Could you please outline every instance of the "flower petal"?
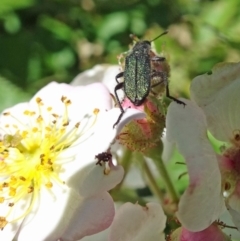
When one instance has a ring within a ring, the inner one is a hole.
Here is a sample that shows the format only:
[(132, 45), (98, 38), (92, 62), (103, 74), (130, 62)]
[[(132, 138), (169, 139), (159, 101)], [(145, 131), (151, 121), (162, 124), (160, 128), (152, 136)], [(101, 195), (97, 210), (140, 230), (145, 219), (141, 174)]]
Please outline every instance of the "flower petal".
[(212, 224), (207, 228), (199, 232), (191, 232), (184, 228), (180, 228), (174, 231), (172, 235), (171, 233), (171, 241), (231, 241), (230, 237), (229, 237), (225, 234), (222, 231), (216, 224)]
[(240, 216), (240, 192), (239, 194), (240, 188), (240, 183), (239, 179), (236, 183), (236, 186), (234, 192), (227, 198), (227, 202), (230, 207), (239, 213)]
[(103, 64), (105, 65), (97, 65), (92, 68), (93, 69), (87, 70), (85, 71), (76, 76), (71, 83), (71, 85), (75, 86), (84, 85), (90, 84), (96, 82), (101, 82), (107, 86), (109, 90), (110, 93), (114, 93), (114, 89), (117, 84), (117, 83), (115, 79), (116, 75), (121, 72), (120, 69), (121, 68), (117, 65), (109, 65)]
[[(81, 169), (90, 163), (96, 163), (95, 156), (100, 153), (107, 151), (114, 141), (116, 136), (121, 130), (123, 126), (133, 119), (144, 118), (145, 114), (136, 110), (131, 109), (127, 109), (122, 118), (119, 124), (113, 129), (113, 125), (119, 117), (120, 112), (118, 108), (114, 108), (110, 110), (99, 115), (99, 119), (96, 124), (95, 128), (95, 132), (93, 134), (89, 139), (82, 143), (80, 147), (76, 146), (78, 149), (79, 154), (75, 161), (69, 162), (64, 165), (66, 172), (62, 174), (62, 178), (67, 182), (73, 175), (77, 174), (76, 177), (75, 183), (78, 185), (79, 181), (76, 179), (81, 177), (76, 173)], [(76, 166), (76, 161), (78, 162)]]
[[(115, 130), (113, 126), (120, 113), (119, 109), (115, 109), (110, 111), (112, 99), (107, 89), (103, 84), (99, 83), (84, 87), (74, 87), (63, 84), (51, 83), (46, 87), (39, 91), (29, 103), (24, 103), (17, 105), (9, 110), (11, 114), (4, 115), (4, 124), (1, 117), (1, 125), (4, 125), (6, 133), (15, 135), (16, 131), (24, 129), (28, 135), (28, 129), (37, 131), (39, 143), (34, 149), (30, 146), (30, 159), (24, 158), (31, 161), (38, 163), (42, 161), (44, 151), (49, 152), (55, 144), (64, 143), (58, 147), (56, 157), (57, 164), (56, 169), (52, 168), (50, 172), (53, 176), (46, 176), (52, 180), (48, 184), (54, 185), (48, 189), (46, 183), (41, 183), (42, 179), (37, 179), (36, 184), (30, 194), (32, 205), (25, 204), (29, 211), (20, 210), (19, 222), (15, 222), (13, 228), (10, 223), (4, 230), (3, 240), (12, 239), (19, 227), (21, 228), (16, 237), (18, 241), (25, 240), (56, 240), (60, 237), (64, 230), (74, 236), (82, 237), (87, 234), (93, 233), (108, 227), (114, 215), (112, 199), (106, 191), (113, 187), (122, 180), (123, 174), (123, 169), (119, 166), (111, 166), (110, 173), (104, 174), (104, 167), (97, 166), (93, 164), (95, 155), (100, 151), (104, 151), (108, 148), (125, 121), (129, 121), (134, 117), (139, 115), (139, 112), (128, 110)], [(89, 203), (89, 210), (94, 210), (93, 206), (99, 208), (98, 204), (100, 201), (99, 218), (97, 219), (91, 215), (87, 214), (87, 222), (84, 229), (74, 233), (69, 226), (72, 222), (81, 223), (84, 216), (79, 217), (77, 212), (84, 209), (85, 202)], [(45, 130), (53, 131), (53, 137), (56, 129), (60, 129), (64, 134), (54, 143), (55, 139), (49, 139), (46, 146), (42, 149), (42, 139), (47, 138)], [(80, 170), (91, 162), (94, 169), (86, 172), (89, 176), (81, 176)], [(82, 127), (87, 121), (87, 116), (93, 114), (93, 120), (87, 128)], [(52, 121), (51, 116), (61, 119), (60, 127), (54, 124), (59, 120)], [(11, 120), (12, 133), (5, 125)], [(61, 100), (62, 96), (69, 98), (69, 102), (65, 103)], [(74, 127), (68, 136), (67, 127)], [(21, 215), (26, 215), (21, 227)], [(88, 138), (80, 138), (90, 131)], [(35, 132), (29, 139), (35, 140)], [(38, 175), (45, 178), (44, 171)], [(77, 132), (81, 127), (85, 132)], [(62, 182), (62, 180), (66, 181), (66, 188)], [(102, 125), (95, 124), (102, 120)], [(100, 110), (98, 119), (98, 110), (95, 111), (96, 108)], [(39, 115), (41, 123), (37, 122)], [(37, 97), (42, 99), (42, 101), (36, 100)], [(80, 127), (76, 124), (81, 121)], [(5, 134), (2, 130), (1, 137)], [(91, 226), (94, 221), (94, 229)], [(111, 125), (107, 122), (111, 120)], [(34, 129), (35, 125), (39, 128)], [(66, 139), (70, 136), (69, 140)]]
[(18, 231), (21, 224), (23, 220), (24, 219), (20, 219), (20, 220), (13, 224), (7, 224), (6, 227), (5, 226), (3, 230), (0, 230), (0, 240), (8, 241), (12, 241), (14, 237)]
[(163, 241), (165, 240), (163, 231), (165, 227), (166, 217), (163, 212), (162, 208), (159, 204), (155, 203), (148, 203), (145, 208), (137, 204), (126, 203), (120, 207), (115, 216), (112, 224), (110, 228), (109, 240), (112, 241), (147, 241), (145, 240), (152, 241), (157, 241), (155, 240)]
[(166, 129), (165, 129), (162, 135), (161, 139), (163, 143), (163, 148), (162, 157), (163, 161), (167, 162), (168, 161), (170, 160), (173, 155), (175, 149), (175, 145), (167, 140)]
[(191, 87), (191, 96), (203, 110), (207, 118), (208, 127), (212, 134), (219, 140), (224, 141), (230, 141), (233, 137), (233, 132), (240, 129), (240, 117), (239, 112), (240, 100), (239, 96), (240, 82), (240, 63), (222, 63), (215, 66), (212, 71), (212, 74), (206, 74), (196, 77), (193, 81)]
[(61, 240), (66, 241), (75, 241), (80, 239), (85, 236), (94, 234), (103, 230), (104, 230), (110, 226), (114, 217), (115, 212), (114, 208), (114, 204), (112, 199), (110, 195), (106, 192), (97, 195), (83, 200), (82, 204), (75, 211), (75, 213), (68, 224), (66, 229), (61, 237)]
[(63, 232), (64, 229), (71, 217), (75, 211), (79, 204), (79, 194), (72, 190), (66, 187), (64, 190), (56, 186), (54, 189), (54, 194), (45, 189), (41, 190), (41, 195), (39, 195), (39, 200), (36, 200), (35, 204), (31, 212), (25, 219), (20, 231), (17, 236), (15, 240), (22, 241), (40, 241), (44, 240), (48, 241), (57, 240)]
[(237, 181), (236, 186), (234, 191), (227, 199), (227, 204), (228, 210), (232, 217), (232, 219), (234, 223), (237, 227), (239, 230), (240, 228), (240, 196), (239, 191), (240, 185), (240, 181)]
[(185, 158), (189, 173), (190, 179), (190, 183), (180, 200), (177, 216), (184, 227), (193, 232), (202, 230), (208, 227), (213, 221), (217, 219), (224, 209), (224, 201), (221, 192), (221, 177), (216, 156), (207, 138), (207, 128), (205, 116), (200, 108), (196, 105), (188, 100), (184, 100), (187, 106), (183, 107), (175, 103), (171, 104), (168, 110), (166, 127), (167, 125), (167, 137), (169, 141), (176, 142), (178, 148), (180, 152)]
[(68, 241), (73, 241), (81, 239), (85, 236), (94, 234), (102, 231), (109, 227), (111, 224), (115, 213), (113, 201), (110, 195), (106, 192), (83, 200), (81, 207), (80, 205), (75, 211), (75, 215), (71, 219), (67, 228), (64, 233), (61, 237), (61, 240)]
[[(110, 93), (104, 85), (100, 83), (95, 83), (85, 86), (78, 86), (74, 87), (66, 84), (59, 84), (55, 82), (52, 82), (46, 86), (36, 93), (34, 97), (31, 99), (30, 104), (38, 111), (38, 107), (36, 104), (36, 98), (38, 97), (42, 99), (43, 103), (46, 107), (53, 106), (56, 113), (64, 113), (65, 107), (61, 102), (62, 97), (65, 96), (70, 99), (71, 103), (68, 107), (68, 113), (70, 120), (75, 119), (80, 119), (87, 113), (91, 113), (94, 109), (105, 110), (109, 110), (112, 105), (112, 99)], [(76, 111), (77, 108), (80, 111)]]
[[(107, 191), (115, 187), (122, 180), (124, 173), (122, 166), (110, 166), (110, 170), (106, 175), (105, 172), (105, 168), (104, 166), (94, 165), (89, 165), (83, 169), (69, 180), (69, 185), (74, 186), (78, 189), (81, 196), (85, 197), (89, 197), (105, 191)], [(81, 185), (78, 184), (81, 183)]]
[(232, 218), (233, 223), (234, 223), (239, 231), (240, 228), (240, 216), (239, 212), (235, 210), (232, 208), (230, 207), (232, 206), (228, 206), (228, 211), (230, 214)]
[(126, 109), (119, 123), (113, 128), (113, 126), (116, 122), (120, 114), (121, 113), (119, 108), (114, 108), (107, 112), (109, 113), (104, 113), (104, 115), (98, 122), (96, 127), (97, 131), (95, 137), (95, 141), (101, 144), (103, 137), (110, 141), (112, 143), (114, 140), (117, 134), (119, 134), (123, 127), (129, 122), (134, 119), (140, 119), (145, 117), (145, 113), (132, 109)]
[[(104, 175), (104, 167), (94, 165), (90, 165), (77, 174), (83, 179), (78, 182), (78, 187), (80, 190), (80, 195), (76, 189), (76, 191), (67, 187), (63, 189), (55, 185), (52, 193), (45, 189), (41, 191), (39, 202), (36, 202), (35, 208), (26, 218), (18, 236), (18, 241), (24, 240), (27, 241), (33, 240), (40, 241), (44, 240), (49, 241), (56, 240), (61, 237), (62, 240), (73, 241), (77, 240), (87, 235), (90, 235), (105, 229), (111, 224), (114, 214), (114, 205), (111, 196), (106, 191), (112, 188), (122, 180), (124, 172), (122, 166), (113, 167), (108, 175)], [(41, 229), (37, 224), (41, 224)], [(73, 182), (74, 178), (69, 183)], [(34, 236), (28, 234), (32, 233)]]

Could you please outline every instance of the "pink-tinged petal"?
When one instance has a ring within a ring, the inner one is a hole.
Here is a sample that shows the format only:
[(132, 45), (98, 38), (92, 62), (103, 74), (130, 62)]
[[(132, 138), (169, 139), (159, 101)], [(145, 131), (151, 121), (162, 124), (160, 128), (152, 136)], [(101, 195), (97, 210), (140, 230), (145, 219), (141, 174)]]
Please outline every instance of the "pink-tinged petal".
[(110, 170), (106, 175), (105, 170), (105, 166), (95, 165), (93, 164), (88, 166), (83, 169), (69, 180), (68, 185), (73, 186), (77, 189), (82, 197), (89, 197), (105, 191), (107, 191), (113, 188), (119, 183), (120, 183), (123, 177), (124, 173), (122, 166), (109, 166)]
[(119, 66), (115, 65), (108, 65), (104, 64), (106, 65), (97, 65), (92, 68), (92, 69), (84, 71), (85, 72), (81, 73), (75, 77), (71, 83), (71, 85), (75, 86), (84, 85), (90, 84), (96, 82), (101, 82), (106, 85), (110, 92), (110, 93), (114, 93), (114, 89), (117, 84), (117, 83), (115, 79), (116, 75), (121, 72)]
[(41, 240), (50, 241), (56, 240), (69, 241), (76, 241), (87, 235), (90, 235), (101, 231), (109, 227), (113, 219), (115, 211), (114, 210), (114, 204), (112, 198), (107, 192), (103, 192), (97, 195), (91, 197), (85, 198), (80, 197), (77, 193), (67, 188), (64, 193), (62, 193), (58, 196), (56, 196), (56, 189), (54, 195), (51, 193), (46, 193), (41, 195), (40, 205), (36, 205), (35, 216), (33, 211), (25, 220), (17, 237), (17, 241), (43, 241)]
[(61, 237), (61, 241), (75, 241), (80, 239), (85, 236), (94, 234), (103, 230), (104, 230), (110, 226), (112, 222), (115, 213), (113, 200), (109, 194), (106, 192), (84, 199), (81, 205), (76, 209), (74, 214), (68, 224), (66, 229)]
[(171, 241), (231, 241), (230, 237), (229, 237), (225, 234), (222, 231), (216, 224), (212, 224), (207, 228), (199, 232), (191, 232), (184, 228), (180, 228), (174, 231), (172, 235), (171, 233)]
[(191, 87), (191, 98), (195, 100), (198, 105), (203, 109), (205, 114), (207, 118), (208, 127), (211, 132), (216, 139), (223, 141), (227, 141), (232, 140), (234, 136), (234, 132), (239, 131), (240, 127), (240, 117), (239, 112), (240, 100), (239, 96), (240, 82), (240, 63), (220, 63), (214, 67), (211, 74), (206, 74), (196, 77), (193, 81)]
[(161, 241), (165, 240), (163, 231), (165, 227), (166, 217), (163, 212), (162, 208), (160, 204), (154, 203), (148, 203), (145, 208), (137, 204), (126, 203), (120, 207), (115, 216), (112, 224), (110, 228), (109, 241), (157, 241), (155, 240)]
[(180, 152), (185, 158), (188, 169), (190, 180), (189, 186), (181, 198), (177, 212), (177, 216), (184, 227), (193, 232), (200, 231), (208, 227), (213, 221), (217, 219), (224, 209), (224, 201), (221, 192), (221, 177), (216, 156), (207, 138), (207, 126), (205, 117), (203, 112), (197, 105), (190, 101), (184, 100), (187, 106), (183, 107), (175, 103), (171, 104), (168, 110), (166, 127), (167, 125), (167, 137), (169, 141), (176, 143)]

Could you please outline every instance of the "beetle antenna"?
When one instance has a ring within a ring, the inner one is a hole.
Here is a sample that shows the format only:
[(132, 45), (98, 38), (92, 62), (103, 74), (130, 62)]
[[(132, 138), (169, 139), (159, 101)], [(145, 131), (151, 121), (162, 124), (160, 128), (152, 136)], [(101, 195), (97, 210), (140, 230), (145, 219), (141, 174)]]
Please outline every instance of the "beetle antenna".
[(166, 31), (165, 31), (152, 40), (149, 42), (152, 42), (159, 38), (160, 37), (168, 33), (167, 29)]

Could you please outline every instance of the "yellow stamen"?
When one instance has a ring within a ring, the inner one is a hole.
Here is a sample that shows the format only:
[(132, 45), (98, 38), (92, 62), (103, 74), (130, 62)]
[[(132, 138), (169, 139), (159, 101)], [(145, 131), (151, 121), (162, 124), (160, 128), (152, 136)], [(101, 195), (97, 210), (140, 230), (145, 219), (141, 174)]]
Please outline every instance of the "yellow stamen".
[[(35, 98), (38, 105), (38, 115), (35, 111), (29, 110), (24, 110), (23, 115), (29, 119), (28, 123), (23, 123), (9, 112), (5, 112), (2, 117), (14, 120), (14, 124), (6, 124), (7, 129), (2, 128), (5, 134), (0, 142), (0, 205), (5, 205), (6, 209), (6, 213), (0, 213), (0, 229), (2, 229), (9, 223), (16, 222), (30, 213), (42, 188), (52, 189), (57, 181), (61, 185), (66, 184), (59, 176), (62, 170), (62, 164), (67, 160), (73, 160), (72, 155), (67, 159), (63, 159), (59, 158), (61, 153), (69, 148), (87, 133), (95, 123), (99, 109), (93, 111), (93, 119), (84, 126), (80, 132), (80, 122), (72, 123), (68, 115), (68, 106), (71, 105), (71, 100), (63, 96), (61, 100), (64, 106), (64, 113), (54, 113), (52, 107), (44, 107), (44, 102), (40, 97)], [(13, 210), (18, 207), (17, 204), (20, 200), (26, 200), (26, 209), (17, 217), (12, 217)], [(84, 118), (90, 119), (91, 115), (86, 115)], [(48, 118), (43, 118), (47, 114)]]

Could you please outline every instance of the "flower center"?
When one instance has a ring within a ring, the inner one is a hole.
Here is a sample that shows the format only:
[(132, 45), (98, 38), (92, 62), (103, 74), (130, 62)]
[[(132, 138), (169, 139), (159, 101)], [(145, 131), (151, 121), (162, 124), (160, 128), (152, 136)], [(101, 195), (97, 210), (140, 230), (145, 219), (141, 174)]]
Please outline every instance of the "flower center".
[[(72, 146), (78, 142), (79, 138), (86, 135), (96, 121), (96, 117), (99, 110), (95, 109), (92, 116), (84, 116), (88, 120), (80, 132), (80, 122), (76, 123), (72, 123), (68, 116), (68, 109), (72, 102), (65, 97), (61, 97), (61, 104), (65, 106), (62, 115), (54, 113), (51, 107), (45, 107), (41, 99), (36, 97), (38, 108), (38, 115), (35, 111), (29, 110), (24, 110), (23, 114), (25, 118), (25, 122), (23, 123), (9, 112), (5, 112), (1, 118), (10, 118), (6, 125), (1, 127), (3, 133), (5, 133), (0, 140), (0, 229), (3, 229), (8, 223), (12, 223), (25, 217), (32, 209), (33, 205), (39, 194), (41, 188), (51, 189), (56, 181), (63, 185), (64, 181), (59, 176), (62, 166), (66, 161), (70, 161), (75, 154), (64, 155), (64, 158), (60, 156), (64, 152), (68, 151)], [(23, 201), (25, 207), (21, 213), (17, 218), (14, 214), (14, 208), (19, 201)], [(93, 115), (93, 120), (89, 122), (89, 120)]]

